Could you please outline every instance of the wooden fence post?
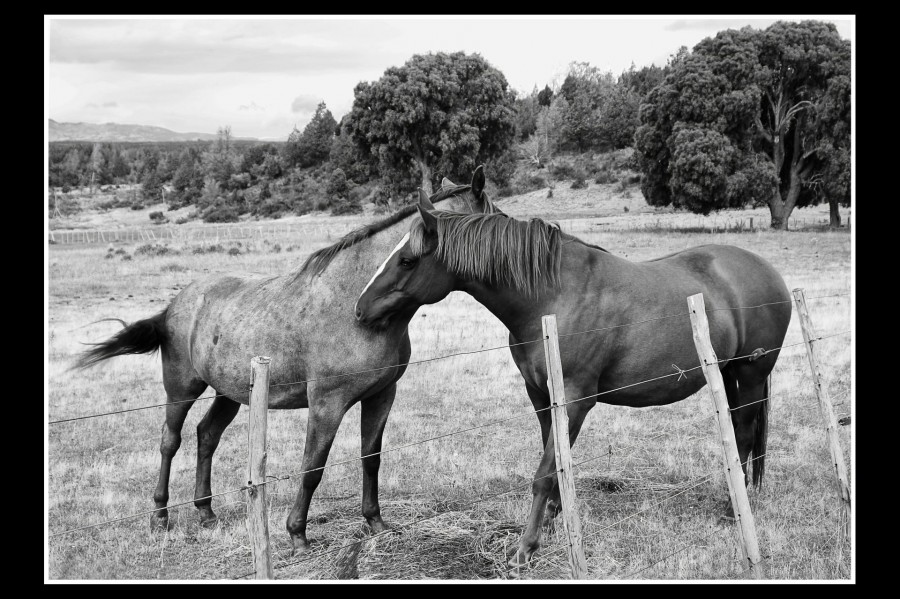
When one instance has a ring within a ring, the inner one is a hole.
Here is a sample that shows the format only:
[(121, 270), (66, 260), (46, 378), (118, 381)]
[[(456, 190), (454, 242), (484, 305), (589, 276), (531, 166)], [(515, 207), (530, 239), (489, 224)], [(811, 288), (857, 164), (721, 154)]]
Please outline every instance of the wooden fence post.
[(702, 293), (687, 297), (694, 341), (716, 412), (718, 426), (723, 446), (723, 459), (730, 498), (739, 528), (744, 556), (745, 568), (749, 568), (750, 575), (757, 579), (765, 578), (761, 555), (759, 551), (754, 519), (751, 510), (744, 480), (744, 476), (738, 452), (726, 393), (717, 358), (710, 339), (708, 319), (706, 315), (704, 299)]
[(266, 499), (266, 487), (259, 484), (265, 483), (267, 458), (266, 447), (266, 437), (268, 402), (269, 372), (270, 357), (256, 356), (251, 361), (249, 433), (248, 510), (248, 528), (250, 536), (256, 579), (274, 579), (274, 574), (269, 541)]
[(832, 463), (837, 479), (836, 489), (843, 508), (842, 515), (841, 537), (838, 545), (839, 549), (850, 533), (851, 495), (848, 474), (837, 432), (837, 423), (827, 388), (822, 379), (817, 349), (814, 344), (816, 335), (811, 322), (806, 303), (804, 289), (798, 288), (793, 290), (793, 294), (797, 303), (797, 311), (812, 373), (813, 381), (818, 399), (821, 416), (825, 422), (826, 435), (832, 459)]
[(583, 546), (583, 539), (580, 520), (576, 503), (574, 476), (571, 458), (568, 421), (558, 338), (556, 315), (544, 315), (542, 319), (545, 355), (548, 377), (547, 385), (550, 393), (552, 426), (557, 470), (563, 520), (568, 542), (568, 558), (573, 579), (586, 579), (587, 569)]

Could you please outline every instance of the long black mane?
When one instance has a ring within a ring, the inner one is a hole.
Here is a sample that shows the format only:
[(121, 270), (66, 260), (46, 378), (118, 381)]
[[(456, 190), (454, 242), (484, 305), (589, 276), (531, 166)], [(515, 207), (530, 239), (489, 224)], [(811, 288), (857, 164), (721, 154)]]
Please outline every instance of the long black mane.
[[(337, 254), (343, 250), (361, 242), (417, 212), (416, 203), (403, 207), (391, 214), (377, 221), (362, 226), (348, 233), (334, 244), (316, 251), (309, 256), (299, 271), (297, 276), (309, 274), (315, 277), (325, 270)], [(443, 188), (431, 195), (430, 200), (433, 204), (470, 190), (472, 186), (467, 184)], [(484, 198), (491, 206), (490, 201), (485, 193)], [(496, 207), (491, 210), (496, 212)]]

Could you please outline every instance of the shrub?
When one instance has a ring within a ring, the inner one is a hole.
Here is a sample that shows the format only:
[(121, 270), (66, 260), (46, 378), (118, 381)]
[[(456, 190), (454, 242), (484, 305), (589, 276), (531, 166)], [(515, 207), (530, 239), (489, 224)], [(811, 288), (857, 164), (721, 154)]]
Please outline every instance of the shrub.
[(163, 265), (160, 270), (163, 272), (183, 272), (188, 270), (187, 267), (177, 263), (168, 263), (170, 264)]
[(186, 217), (180, 217), (175, 220), (175, 224), (179, 225), (187, 223), (190, 219)]
[(239, 213), (237, 208), (233, 205), (225, 203), (218, 203), (212, 205), (204, 211), (202, 218), (203, 222), (212, 223), (237, 222), (239, 219)]
[(233, 247), (228, 250), (228, 255), (232, 256), (236, 256), (240, 254), (240, 249), (236, 247)]
[(168, 255), (177, 255), (181, 253), (164, 245), (154, 244), (144, 244), (135, 249), (135, 255), (161, 256)]
[(615, 180), (612, 170), (608, 167), (606, 167), (598, 172), (594, 181), (598, 184), (606, 184), (613, 183)]
[(587, 184), (584, 177), (577, 177), (571, 185), (571, 189), (583, 189), (587, 188)]
[(163, 224), (169, 222), (169, 219), (160, 211), (154, 211), (149, 214), (150, 220), (155, 224)]
[(193, 248), (192, 251), (193, 254), (220, 253), (225, 252), (225, 248), (220, 244), (213, 244), (208, 246), (198, 246)]

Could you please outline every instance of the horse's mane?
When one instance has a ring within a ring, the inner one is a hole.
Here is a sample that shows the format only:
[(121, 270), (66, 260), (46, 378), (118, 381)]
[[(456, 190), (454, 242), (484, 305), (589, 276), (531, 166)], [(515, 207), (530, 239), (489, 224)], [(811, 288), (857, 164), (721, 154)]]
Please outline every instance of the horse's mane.
[[(298, 277), (309, 273), (316, 276), (323, 272), (338, 253), (345, 249), (357, 244), (404, 219), (416, 212), (416, 205), (412, 204), (401, 208), (395, 212), (375, 222), (364, 225), (350, 232), (330, 246), (318, 250), (310, 255), (297, 273)], [(472, 185), (456, 185), (442, 188), (430, 196), (430, 200), (433, 204), (470, 190)], [(487, 204), (491, 213), (500, 212), (488, 198), (487, 194), (483, 194), (484, 200)]]
[[(503, 214), (465, 214), (443, 211), (434, 211), (437, 221), (438, 244), (435, 255), (450, 271), (464, 278), (496, 285), (508, 285), (530, 296), (539, 295), (543, 288), (558, 287), (563, 235), (558, 225), (535, 218), (524, 221), (515, 219)], [(409, 246), (414, 255), (423, 255), (425, 244), (425, 225), (420, 217), (411, 224)]]

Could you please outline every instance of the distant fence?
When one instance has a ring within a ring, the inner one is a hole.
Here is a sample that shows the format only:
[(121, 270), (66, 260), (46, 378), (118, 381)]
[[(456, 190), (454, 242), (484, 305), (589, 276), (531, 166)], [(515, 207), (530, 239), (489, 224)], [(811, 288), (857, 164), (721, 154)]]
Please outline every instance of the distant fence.
[[(201, 241), (217, 242), (292, 236), (315, 237), (325, 240), (335, 240), (365, 223), (361, 221), (337, 221), (332, 222), (282, 223), (278, 222), (188, 226), (168, 225), (92, 230), (49, 230), (48, 241), (55, 244), (102, 244), (116, 242), (156, 242), (168, 240), (184, 242)], [(564, 231), (574, 234), (601, 231), (673, 231), (723, 233), (770, 230), (771, 218), (764, 216), (691, 217), (686, 215), (675, 220), (669, 215), (661, 216), (638, 214), (631, 217), (587, 217), (556, 220)], [(789, 229), (798, 230), (829, 226), (829, 216), (810, 217), (789, 218)], [(850, 215), (841, 222), (843, 227), (850, 228)], [(555, 220), (548, 215), (546, 220)]]
[[(50, 533), (53, 538), (232, 493), (244, 493), (247, 507), (253, 569), (234, 578), (274, 579), (276, 569), (284, 576), (284, 569), (358, 546), (377, 537), (402, 531), (446, 512), (439, 512), (351, 542), (322, 550), (298, 560), (282, 559), (275, 565), (269, 540), (265, 487), (316, 470), (321, 470), (474, 430), (496, 425), (549, 409), (551, 415), (553, 442), (556, 453), (556, 469), (532, 480), (468, 502), (454, 511), (524, 488), (545, 477), (558, 476), (563, 524), (566, 542), (531, 561), (519, 563), (518, 556), (509, 565), (509, 575), (517, 576), (521, 568), (545, 563), (547, 556), (561, 550), (567, 550), (571, 578), (579, 579), (589, 578), (583, 547), (586, 536), (594, 537), (606, 530), (706, 482), (724, 470), (740, 539), (742, 569), (740, 575), (759, 579), (765, 578), (764, 555), (760, 552), (754, 521), (744, 483), (742, 466), (775, 451), (770, 450), (743, 463), (739, 460), (730, 413), (771, 398), (729, 408), (718, 364), (746, 358), (756, 359), (761, 348), (747, 355), (719, 360), (712, 347), (706, 313), (724, 310), (750, 310), (771, 304), (706, 309), (702, 294), (687, 297), (688, 311), (615, 326), (558, 334), (555, 314), (542, 317), (543, 337), (514, 344), (543, 343), (548, 375), (550, 406), (416, 441), (370, 454), (279, 477), (266, 475), (266, 427), (269, 387), (305, 384), (314, 379), (273, 384), (269, 382), (269, 358), (257, 356), (251, 362), (248, 479), (247, 486), (105, 521)], [(574, 468), (612, 454), (605, 452), (573, 464), (569, 450), (567, 405), (643, 384), (677, 376), (679, 381), (687, 372), (702, 369), (715, 414), (710, 413), (668, 431), (685, 428), (711, 417), (716, 417), (722, 448), (722, 466), (700, 477), (688, 487), (617, 521), (589, 536), (582, 533), (573, 475)], [(579, 398), (565, 398), (559, 350), (559, 339), (677, 317), (690, 317), (699, 365), (683, 369), (672, 363), (673, 372)], [(794, 289), (794, 299), (775, 303), (791, 303), (798, 313), (804, 341), (797, 343), (764, 349), (761, 355), (800, 345), (806, 346), (835, 476), (835, 490), (841, 509), (836, 557), (840, 559), (842, 546), (850, 532), (851, 491), (844, 458), (837, 436), (837, 422), (828, 390), (822, 380), (816, 343), (824, 339), (851, 333), (847, 330), (820, 336), (813, 328), (802, 289)], [(723, 530), (715, 528), (696, 535), (675, 552), (660, 557), (649, 565), (629, 573), (625, 578), (629, 578)], [(51, 421), (50, 425), (169, 405), (168, 403)], [(504, 345), (373, 369), (378, 370), (444, 359), (452, 356), (498, 350), (512, 346)], [(807, 298), (812, 299), (847, 297), (849, 292)], [(373, 370), (335, 374), (324, 378), (351, 376)]]
[(185, 242), (200, 241), (218, 242), (251, 239), (263, 239), (281, 236), (312, 236), (337, 239), (360, 225), (354, 222), (337, 222), (333, 223), (294, 223), (236, 224), (186, 227), (178, 226), (134, 227), (129, 228), (92, 230), (50, 230), (48, 236), (49, 242), (57, 244), (100, 244), (116, 242), (156, 242), (168, 240)]

